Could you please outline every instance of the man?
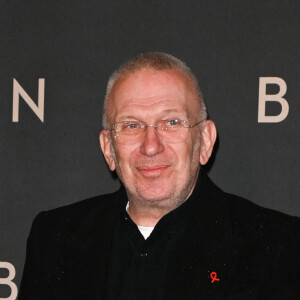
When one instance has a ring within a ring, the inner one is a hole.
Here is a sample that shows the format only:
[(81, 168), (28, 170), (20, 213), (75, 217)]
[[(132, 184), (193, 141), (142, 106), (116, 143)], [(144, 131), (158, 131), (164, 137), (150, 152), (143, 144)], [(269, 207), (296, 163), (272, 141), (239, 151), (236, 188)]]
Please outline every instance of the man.
[(224, 193), (211, 182), (202, 168), (210, 158), (216, 137), (215, 123), (207, 119), (205, 105), (195, 77), (184, 63), (170, 55), (162, 53), (140, 54), (120, 67), (109, 79), (104, 108), (103, 124), (105, 129), (100, 134), (101, 149), (111, 171), (116, 171), (123, 185), (116, 193), (97, 197), (41, 214), (35, 220), (28, 241), (27, 256), (19, 299), (244, 299), (299, 299), (300, 261), (300, 222), (298, 218), (260, 207), (244, 199)]

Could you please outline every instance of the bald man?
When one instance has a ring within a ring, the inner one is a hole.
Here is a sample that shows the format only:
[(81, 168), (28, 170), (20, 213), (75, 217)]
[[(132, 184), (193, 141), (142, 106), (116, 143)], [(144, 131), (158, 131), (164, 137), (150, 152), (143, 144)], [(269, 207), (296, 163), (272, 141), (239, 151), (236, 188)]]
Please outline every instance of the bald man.
[(188, 67), (180, 60), (166, 53), (146, 53), (138, 56), (125, 63), (110, 76), (104, 103), (103, 129), (100, 134), (100, 145), (109, 169), (117, 174), (122, 184), (116, 193), (100, 196), (38, 215), (34, 222), (28, 241), (26, 262), (19, 299), (192, 299), (299, 299), (300, 261), (300, 222), (298, 218), (260, 207), (244, 199), (223, 192), (211, 182), (202, 167), (210, 158), (217, 135), (214, 123), (207, 119), (206, 107), (196, 79)]

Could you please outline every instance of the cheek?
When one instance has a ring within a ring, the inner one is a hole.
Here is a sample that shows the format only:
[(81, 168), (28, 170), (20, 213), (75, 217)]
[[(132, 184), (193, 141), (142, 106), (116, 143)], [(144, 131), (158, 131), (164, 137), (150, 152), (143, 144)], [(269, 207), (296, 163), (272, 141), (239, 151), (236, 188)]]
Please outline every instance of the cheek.
[(200, 141), (194, 140), (193, 141), (191, 137), (186, 143), (185, 146), (181, 151), (182, 155), (181, 154), (180, 159), (183, 163), (183, 168), (189, 172), (193, 172), (194, 168), (198, 168), (199, 163), (200, 151)]
[(117, 145), (117, 146), (115, 149), (115, 159), (116, 163), (121, 171), (123, 171), (123, 172), (129, 168), (133, 161), (136, 151), (135, 147), (134, 147), (131, 145)]
[(179, 171), (181, 172), (185, 170), (190, 170), (190, 168), (192, 161), (194, 161), (193, 156), (194, 158), (194, 153), (193, 148), (189, 142), (174, 144), (170, 147), (169, 148), (169, 155), (172, 155), (172, 158), (175, 162), (175, 168)]

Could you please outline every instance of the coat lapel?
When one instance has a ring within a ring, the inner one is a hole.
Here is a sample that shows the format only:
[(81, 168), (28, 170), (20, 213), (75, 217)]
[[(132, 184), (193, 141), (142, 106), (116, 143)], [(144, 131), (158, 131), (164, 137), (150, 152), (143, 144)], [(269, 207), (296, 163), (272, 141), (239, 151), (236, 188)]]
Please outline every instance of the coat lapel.
[(201, 173), (199, 195), (180, 251), (178, 257), (174, 262), (175, 266), (175, 271), (170, 277), (170, 281), (168, 287), (168, 293), (175, 299), (217, 299), (222, 298), (232, 278), (236, 268), (239, 254), (239, 242), (234, 239), (229, 214), (222, 202), (223, 192), (213, 185), (206, 175)]
[[(62, 268), (63, 272), (62, 277), (62, 284), (64, 299), (104, 299), (107, 287), (107, 281), (110, 257), (117, 217), (116, 203), (115, 199), (111, 199), (111, 202), (104, 207), (101, 205), (84, 216), (81, 224), (70, 233), (66, 240), (66, 244), (62, 258)], [(118, 193), (116, 193), (113, 198), (118, 198)]]

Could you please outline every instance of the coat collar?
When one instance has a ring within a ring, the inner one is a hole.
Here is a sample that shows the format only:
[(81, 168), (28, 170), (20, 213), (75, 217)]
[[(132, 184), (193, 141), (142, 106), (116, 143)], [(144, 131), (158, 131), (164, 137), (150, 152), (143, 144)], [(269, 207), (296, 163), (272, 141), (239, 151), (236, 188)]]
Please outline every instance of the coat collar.
[(214, 185), (205, 173), (201, 170), (196, 188), (197, 198), (194, 204), (194, 209), (177, 259), (174, 261), (175, 269), (174, 273), (170, 275), (170, 279), (168, 287), (168, 294), (173, 295), (173, 299), (186, 299), (211, 298), (215, 299), (222, 298), (233, 276), (238, 260), (238, 242), (234, 239), (229, 212), (223, 200), (224, 194), (219, 188)]

